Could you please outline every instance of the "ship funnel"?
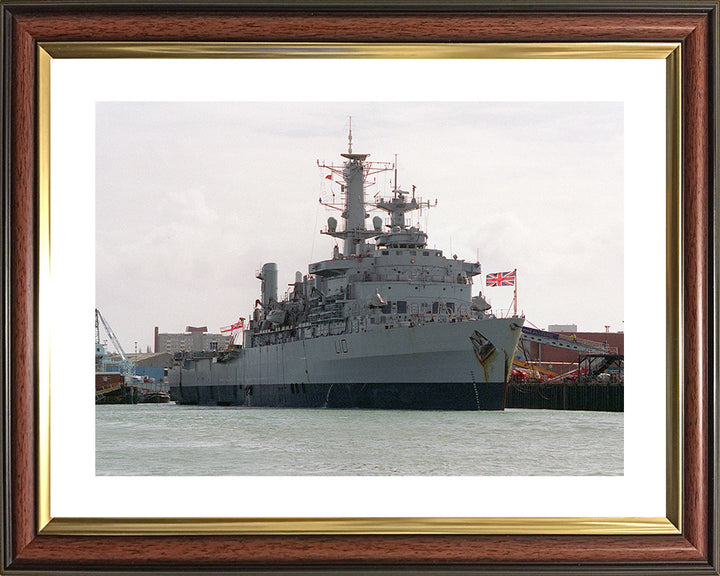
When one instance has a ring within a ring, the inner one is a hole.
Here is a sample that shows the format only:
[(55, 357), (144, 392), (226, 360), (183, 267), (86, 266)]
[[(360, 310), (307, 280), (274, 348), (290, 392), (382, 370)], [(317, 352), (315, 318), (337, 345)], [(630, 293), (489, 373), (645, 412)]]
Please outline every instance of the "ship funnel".
[(329, 217), (327, 222), (328, 226), (328, 232), (333, 233), (336, 231), (337, 227), (337, 220), (333, 217)]
[(379, 216), (375, 216), (372, 221), (375, 231), (381, 231), (382, 229), (382, 220)]
[(263, 265), (260, 277), (262, 281), (261, 288), (261, 296), (263, 308), (266, 310), (271, 299), (277, 302), (277, 281), (278, 269), (276, 263), (267, 263)]

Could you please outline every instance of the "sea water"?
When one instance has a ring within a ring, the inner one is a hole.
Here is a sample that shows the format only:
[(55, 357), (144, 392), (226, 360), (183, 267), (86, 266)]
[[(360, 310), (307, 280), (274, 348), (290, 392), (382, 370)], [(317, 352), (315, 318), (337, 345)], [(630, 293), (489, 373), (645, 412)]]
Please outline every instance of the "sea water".
[(377, 475), (528, 476), (623, 475), (624, 413), (508, 409), (501, 412), (482, 412), (247, 408), (183, 406), (172, 404), (96, 405), (96, 475), (182, 476), (251, 475), (275, 476), (292, 475), (353, 476)]

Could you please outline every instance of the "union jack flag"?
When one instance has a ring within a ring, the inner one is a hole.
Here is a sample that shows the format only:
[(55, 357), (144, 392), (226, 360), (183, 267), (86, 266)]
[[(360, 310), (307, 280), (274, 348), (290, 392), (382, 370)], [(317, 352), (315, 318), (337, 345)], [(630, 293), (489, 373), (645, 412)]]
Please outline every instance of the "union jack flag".
[(514, 286), (516, 278), (516, 271), (509, 271), (511, 272), (492, 273), (486, 275), (486, 286)]

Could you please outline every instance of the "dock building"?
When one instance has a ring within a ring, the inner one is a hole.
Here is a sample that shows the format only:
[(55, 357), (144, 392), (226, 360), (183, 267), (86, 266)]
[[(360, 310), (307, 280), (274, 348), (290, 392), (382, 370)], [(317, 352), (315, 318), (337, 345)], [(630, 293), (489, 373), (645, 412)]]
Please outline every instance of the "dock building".
[(167, 353), (172, 355), (177, 353), (188, 352), (213, 352), (225, 349), (229, 346), (232, 337), (221, 334), (209, 333), (206, 326), (200, 327), (187, 326), (185, 333), (160, 333), (158, 327), (155, 327), (154, 338), (154, 349), (155, 353)]
[[(561, 373), (578, 362), (579, 353), (576, 351), (543, 343), (521, 340), (518, 350), (519, 358), (525, 359), (553, 372)], [(600, 345), (600, 350), (605, 349), (607, 352), (624, 356), (624, 332), (582, 332), (574, 330), (552, 330), (557, 326), (549, 326), (548, 332), (556, 333), (566, 341), (571, 340), (579, 342), (590, 342)], [(563, 328), (572, 328), (572, 326), (563, 326)]]

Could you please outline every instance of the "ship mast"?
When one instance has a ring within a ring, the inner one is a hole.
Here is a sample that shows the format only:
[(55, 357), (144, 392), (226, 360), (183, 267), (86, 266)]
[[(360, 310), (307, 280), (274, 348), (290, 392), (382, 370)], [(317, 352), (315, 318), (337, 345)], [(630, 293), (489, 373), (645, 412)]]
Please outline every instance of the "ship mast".
[[(346, 231), (357, 232), (366, 231), (365, 222), (366, 217), (364, 195), (365, 170), (364, 163), (369, 154), (352, 154), (352, 133), (350, 128), (348, 139), (348, 152), (340, 155), (348, 160), (343, 169), (343, 178), (345, 182), (346, 202), (344, 217), (346, 222), (345, 227)], [(350, 234), (345, 237), (344, 250), (346, 256), (355, 254), (363, 239), (361, 234)]]
[[(424, 208), (428, 209), (432, 207), (431, 203), (416, 200), (415, 192), (416, 188), (413, 184), (411, 199), (407, 200), (409, 192), (399, 189), (397, 181), (397, 155), (395, 155), (394, 170), (394, 185), (392, 198), (386, 199), (381, 198), (375, 203), (375, 207), (384, 210), (390, 214), (390, 225), (391, 229), (406, 229), (405, 213)], [(437, 205), (437, 199), (434, 204)]]
[[(365, 182), (368, 175), (391, 169), (389, 163), (372, 163), (366, 162), (369, 154), (352, 153), (352, 126), (350, 118), (350, 126), (348, 136), (348, 151), (340, 155), (347, 160), (342, 167), (317, 163), (320, 167), (329, 169), (333, 174), (342, 175), (344, 183), (341, 188), (345, 195), (345, 202), (342, 208), (342, 216), (345, 221), (344, 230), (338, 231), (329, 226), (328, 230), (322, 233), (344, 239), (343, 256), (347, 257), (360, 254), (362, 245), (364, 245), (366, 239), (378, 236), (381, 232), (377, 230), (367, 230), (365, 221), (370, 215), (366, 213), (365, 200)], [(331, 204), (325, 204), (336, 209), (338, 207)]]

